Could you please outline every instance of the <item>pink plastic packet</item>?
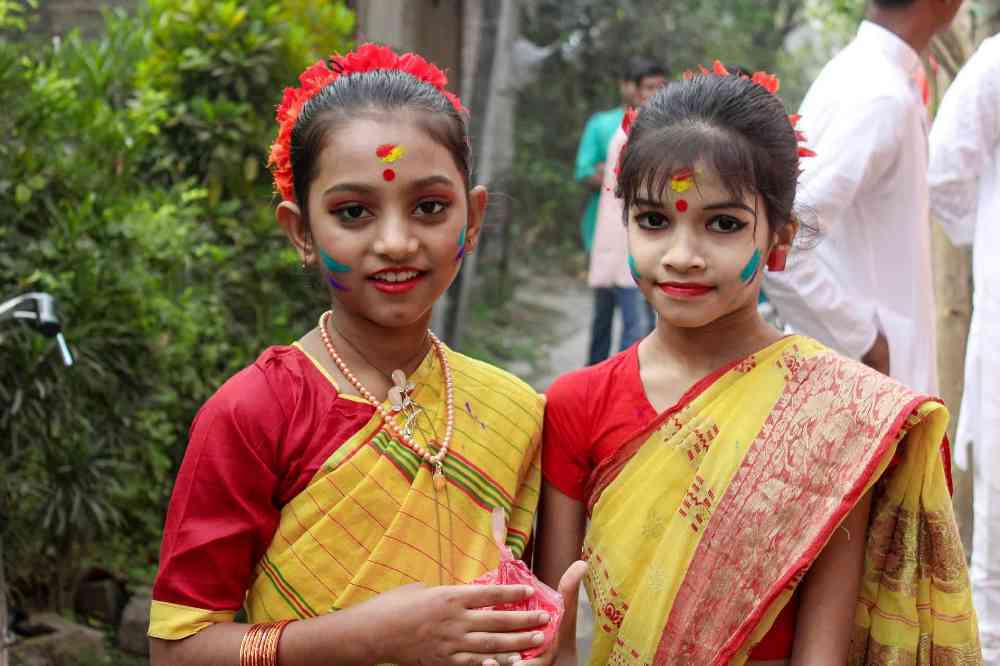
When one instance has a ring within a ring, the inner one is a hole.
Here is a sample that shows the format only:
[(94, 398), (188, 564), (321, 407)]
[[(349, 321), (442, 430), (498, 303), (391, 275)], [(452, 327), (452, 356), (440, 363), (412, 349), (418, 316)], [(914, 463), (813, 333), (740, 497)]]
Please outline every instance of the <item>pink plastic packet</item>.
[(528, 585), (536, 592), (526, 600), (516, 603), (499, 605), (493, 608), (497, 610), (533, 611), (537, 610), (547, 612), (550, 618), (549, 622), (542, 630), (545, 637), (542, 644), (521, 653), (522, 659), (530, 659), (546, 652), (555, 640), (565, 611), (563, 596), (535, 577), (522, 561), (515, 559), (510, 549), (505, 545), (506, 537), (506, 521), (503, 509), (498, 507), (493, 510), (493, 535), (500, 550), (500, 564), (496, 570), (488, 572), (473, 580), (471, 584)]

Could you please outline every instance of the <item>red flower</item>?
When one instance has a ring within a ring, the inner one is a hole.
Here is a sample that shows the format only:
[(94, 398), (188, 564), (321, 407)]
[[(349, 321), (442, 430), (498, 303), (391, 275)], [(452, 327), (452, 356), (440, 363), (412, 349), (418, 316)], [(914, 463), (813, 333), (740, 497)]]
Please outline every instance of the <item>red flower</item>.
[(795, 128), (801, 117), (799, 114), (792, 114), (787, 117), (792, 127)]
[(716, 59), (713, 64), (713, 68), (714, 72), (717, 76), (728, 76), (730, 73), (721, 62), (720, 60)]
[(780, 86), (780, 82), (777, 77), (764, 71), (759, 71), (754, 73), (751, 79), (754, 83), (760, 85), (773, 94), (776, 94)]
[(629, 134), (632, 125), (639, 112), (633, 107), (629, 107), (625, 112), (623, 116), (621, 127), (625, 134)]

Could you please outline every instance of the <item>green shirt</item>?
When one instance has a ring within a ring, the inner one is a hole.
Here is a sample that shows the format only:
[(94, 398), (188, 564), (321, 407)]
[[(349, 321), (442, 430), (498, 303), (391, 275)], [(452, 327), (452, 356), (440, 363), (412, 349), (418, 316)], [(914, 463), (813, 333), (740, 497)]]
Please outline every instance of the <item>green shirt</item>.
[[(613, 109), (593, 114), (587, 122), (579, 144), (575, 167), (575, 177), (577, 181), (582, 181), (593, 175), (596, 165), (607, 160), (607, 148), (616, 130), (621, 124), (624, 113), (624, 107)], [(592, 247), (600, 192), (595, 190), (589, 194), (586, 208), (581, 223), (581, 233), (585, 249), (589, 253)]]

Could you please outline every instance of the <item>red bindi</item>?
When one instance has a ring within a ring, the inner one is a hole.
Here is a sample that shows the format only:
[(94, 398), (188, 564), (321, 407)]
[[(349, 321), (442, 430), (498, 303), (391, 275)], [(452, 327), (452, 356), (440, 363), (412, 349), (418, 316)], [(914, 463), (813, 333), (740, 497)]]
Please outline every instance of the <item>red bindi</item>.
[(686, 200), (682, 199), (678, 199), (675, 203), (676, 209), (680, 212), (685, 212), (688, 208), (688, 204)]
[(391, 181), (395, 179), (396, 175), (395, 170), (388, 168), (383, 171), (383, 177), (385, 181)]
[(376, 149), (376, 156), (381, 159), (387, 157), (392, 151), (395, 147), (395, 144), (381, 144)]

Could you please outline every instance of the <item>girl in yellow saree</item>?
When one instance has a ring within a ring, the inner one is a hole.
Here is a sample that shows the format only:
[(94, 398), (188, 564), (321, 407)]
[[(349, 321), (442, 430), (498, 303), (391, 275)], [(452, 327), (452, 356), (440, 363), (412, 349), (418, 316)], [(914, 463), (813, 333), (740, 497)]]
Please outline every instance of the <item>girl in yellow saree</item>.
[[(750, 79), (730, 75), (718, 63), (714, 72), (668, 86), (624, 124), (630, 134), (619, 161), (618, 190), (626, 215), (633, 276), (660, 317), (654, 334), (603, 364), (560, 378), (548, 392), (543, 451), (544, 484), (536, 561), (542, 580), (552, 581), (581, 550), (589, 565), (585, 583), (595, 615), (590, 664), (720, 665), (725, 664), (981, 664), (981, 658), (965, 563), (950, 503), (944, 406), (804, 336), (781, 336), (755, 310), (762, 270), (781, 270), (799, 225), (791, 211), (800, 157), (807, 155), (774, 93), (778, 81), (762, 72)], [(573, 662), (572, 618), (566, 618), (559, 664)]]
[(219, 389), (199, 411), (171, 499), (153, 596), (150, 629), (152, 666), (309, 666), (419, 663), (428, 666), (505, 663), (542, 643), (547, 613), (493, 609), (531, 596), (526, 585), (468, 585), (497, 564), (500, 556), (491, 531), (493, 510), (500, 507), (509, 518), (506, 543), (519, 556), (531, 532), (538, 495), (542, 397), (508, 373), (450, 350), (428, 330), (432, 307), (459, 271), (465, 252), (474, 251), (485, 213), (486, 190), (470, 186), (470, 149), (461, 102), (445, 89), (446, 75), (415, 54), (398, 55), (387, 48), (366, 43), (351, 53), (315, 63), (300, 76), (300, 87), (285, 90), (271, 164), (280, 197), (276, 216), (303, 264), (319, 275), (330, 310), (294, 344), (271, 347)]

